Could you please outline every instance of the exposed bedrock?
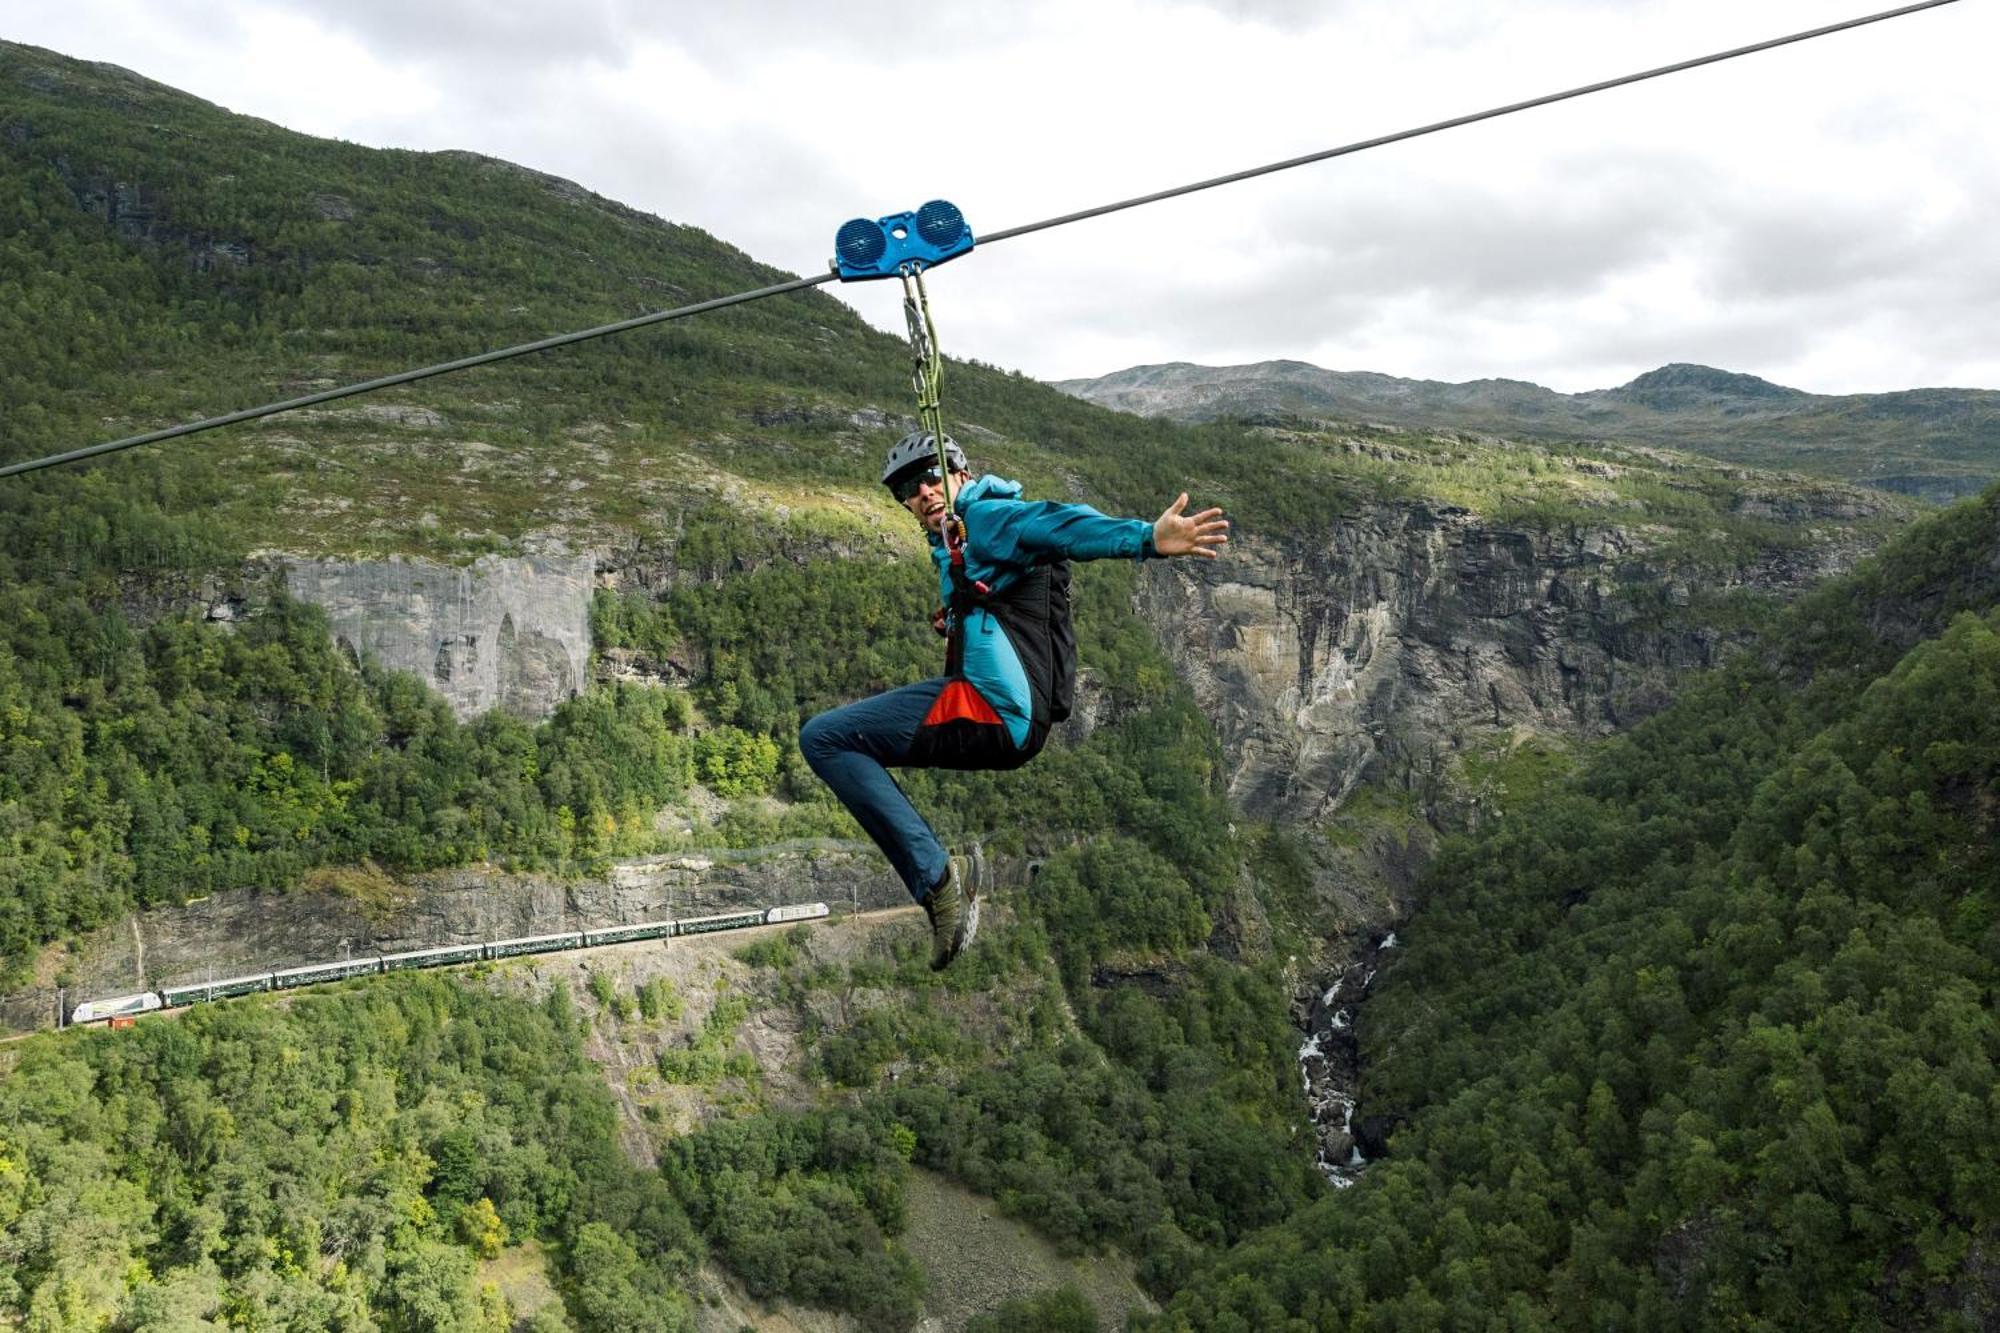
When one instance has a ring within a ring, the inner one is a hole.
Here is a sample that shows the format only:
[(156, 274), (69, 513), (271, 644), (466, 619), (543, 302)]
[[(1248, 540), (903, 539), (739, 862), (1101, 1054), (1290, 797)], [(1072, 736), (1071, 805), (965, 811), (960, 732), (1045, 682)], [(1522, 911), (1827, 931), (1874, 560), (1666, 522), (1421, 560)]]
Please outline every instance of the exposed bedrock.
[(1372, 782), (1414, 790), (1433, 819), (1445, 815), (1443, 781), (1464, 746), (1515, 728), (1580, 738), (1621, 729), (1663, 706), (1683, 672), (1714, 664), (1739, 638), (1726, 613), (1704, 624), (1704, 608), (1735, 589), (1787, 597), (1852, 564), (1862, 552), (1850, 543), (1806, 543), (1718, 571), (1669, 554), (1645, 529), (1612, 526), (1551, 531), (1494, 525), (1452, 505), (1417, 503), (1366, 507), (1282, 544), (1239, 533), (1223, 560), (1152, 563), (1141, 585), (1140, 606), (1221, 734), (1232, 800), (1249, 814), (1311, 823), (1335, 809), (1359, 784)]
[(464, 719), (496, 707), (523, 717), (540, 718), (587, 685), (590, 659), (589, 607), (596, 573), (593, 555), (484, 557), (464, 568), (416, 560), (356, 561), (285, 559), (283, 575), (290, 595), (324, 608), (336, 641), (353, 656), (372, 659), (387, 669), (419, 673)]
[[(1250, 817), (1282, 819), (1300, 830), (1312, 864), (1307, 926), (1321, 941), (1312, 956), (1287, 961), (1303, 1040), (1299, 1064), (1325, 1170), (1337, 1184), (1348, 1183), (1382, 1148), (1391, 1125), (1373, 1108), (1358, 1105), (1356, 1075), (1375, 960), (1406, 916), (1438, 830), (1467, 826), (1485, 813), (1460, 761), (1468, 750), (1512, 743), (1525, 733), (1573, 739), (1615, 732), (1663, 706), (1688, 671), (1713, 665), (1749, 634), (1732, 592), (1783, 600), (1850, 566), (1864, 551), (1850, 538), (1808, 541), (1728, 567), (1665, 550), (1647, 529), (1612, 526), (1551, 531), (1495, 525), (1454, 506), (1421, 503), (1363, 508), (1280, 544), (1238, 532), (1225, 559), (1152, 563), (1140, 584), (1139, 605), (1220, 734), (1231, 801)], [(1392, 819), (1354, 821), (1327, 837), (1328, 819), (1363, 784), (1413, 793), (1417, 799)], [(1220, 933), (1255, 934), (1256, 899), (1238, 899), (1247, 920), (1219, 919)]]

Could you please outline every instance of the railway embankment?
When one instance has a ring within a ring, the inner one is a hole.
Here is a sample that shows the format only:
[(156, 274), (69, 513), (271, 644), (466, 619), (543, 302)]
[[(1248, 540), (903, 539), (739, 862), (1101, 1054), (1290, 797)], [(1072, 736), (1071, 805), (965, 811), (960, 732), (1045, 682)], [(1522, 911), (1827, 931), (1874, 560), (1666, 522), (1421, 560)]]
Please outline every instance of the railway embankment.
[(35, 970), (38, 984), (0, 998), (0, 1027), (13, 1033), (54, 1026), (64, 1003), (339, 959), (821, 900), (838, 912), (905, 906), (907, 895), (871, 845), (815, 839), (758, 848), (693, 851), (617, 862), (603, 875), (568, 879), (475, 866), (414, 877), (381, 892), (358, 895), (329, 889), (243, 890), (144, 912), (50, 951)]

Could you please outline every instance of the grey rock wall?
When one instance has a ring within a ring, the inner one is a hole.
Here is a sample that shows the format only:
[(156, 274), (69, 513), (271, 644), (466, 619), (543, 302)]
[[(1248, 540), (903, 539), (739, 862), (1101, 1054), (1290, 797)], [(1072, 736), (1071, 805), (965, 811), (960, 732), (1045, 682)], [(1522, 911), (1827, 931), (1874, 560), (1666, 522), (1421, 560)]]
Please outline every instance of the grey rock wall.
[(1663, 705), (1684, 672), (1714, 664), (1731, 646), (1731, 634), (1674, 611), (1699, 595), (1740, 587), (1784, 599), (1849, 566), (1862, 552), (1834, 543), (1806, 544), (1691, 585), (1684, 564), (1654, 549), (1645, 529), (1612, 527), (1551, 532), (1495, 526), (1452, 506), (1420, 503), (1368, 507), (1329, 523), (1320, 538), (1279, 545), (1240, 533), (1223, 560), (1151, 563), (1141, 584), (1140, 607), (1221, 734), (1232, 800), (1251, 815), (1310, 822), (1326, 815), (1363, 782), (1382, 782), (1432, 796), (1463, 746), (1513, 728), (1577, 738), (1621, 729)]
[(589, 609), (595, 577), (594, 556), (483, 557), (467, 568), (414, 560), (356, 561), (285, 559), (283, 572), (290, 595), (324, 608), (336, 641), (351, 654), (424, 677), (464, 719), (497, 707), (527, 718), (540, 718), (587, 685), (590, 648)]

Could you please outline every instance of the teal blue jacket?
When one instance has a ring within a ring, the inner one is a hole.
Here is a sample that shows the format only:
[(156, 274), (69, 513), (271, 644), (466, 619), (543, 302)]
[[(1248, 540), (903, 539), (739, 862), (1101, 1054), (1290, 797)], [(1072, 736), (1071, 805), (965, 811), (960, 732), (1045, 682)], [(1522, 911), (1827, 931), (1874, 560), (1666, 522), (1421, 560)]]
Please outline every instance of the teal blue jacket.
[[(1035, 564), (1053, 558), (1084, 560), (1118, 557), (1145, 558), (1152, 555), (1152, 525), (1145, 520), (1112, 518), (1086, 505), (1021, 500), (1021, 484), (991, 475), (974, 478), (957, 496), (957, 506), (966, 526), (966, 575), (999, 593)], [(1016, 748), (1027, 745), (1032, 719), (1032, 696), (1027, 674), (1004, 630), (989, 611), (976, 606), (967, 613), (967, 624), (950, 628), (963, 636), (963, 675), (1001, 717)], [(948, 550), (940, 537), (932, 533), (929, 538), (939, 577), (942, 604), (951, 605), (952, 586)]]

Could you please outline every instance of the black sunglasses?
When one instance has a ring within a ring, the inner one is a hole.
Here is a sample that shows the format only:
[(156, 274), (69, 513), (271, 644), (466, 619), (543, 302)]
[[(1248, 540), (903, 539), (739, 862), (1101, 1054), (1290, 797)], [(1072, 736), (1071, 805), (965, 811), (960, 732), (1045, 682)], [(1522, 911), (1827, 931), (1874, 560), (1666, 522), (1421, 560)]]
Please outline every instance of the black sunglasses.
[(890, 490), (897, 503), (905, 503), (917, 494), (923, 484), (938, 485), (942, 480), (942, 474), (936, 466), (925, 469), (910, 471), (899, 475), (890, 482)]

